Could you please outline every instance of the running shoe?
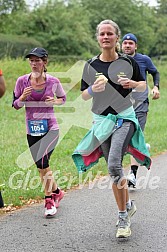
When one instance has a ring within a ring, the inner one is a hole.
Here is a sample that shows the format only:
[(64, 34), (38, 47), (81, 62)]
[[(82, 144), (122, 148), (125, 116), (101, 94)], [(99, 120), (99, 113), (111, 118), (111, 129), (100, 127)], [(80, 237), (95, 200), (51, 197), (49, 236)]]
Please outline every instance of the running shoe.
[(129, 187), (132, 186), (135, 188), (136, 186), (136, 179), (134, 173), (129, 173), (131, 174), (127, 175), (127, 182)]
[(52, 194), (52, 199), (54, 200), (56, 208), (58, 208), (60, 204), (60, 200), (64, 197), (64, 191), (63, 191), (59, 189), (59, 194), (53, 193)]
[(127, 209), (128, 215), (129, 219), (130, 218), (136, 213), (137, 209), (137, 208), (133, 201), (131, 201), (131, 208)]
[(118, 226), (117, 232), (116, 235), (117, 238), (125, 238), (130, 236), (131, 234), (130, 223), (128, 215), (126, 218), (123, 218), (119, 217)]
[[(136, 206), (132, 200), (131, 203), (131, 208), (127, 209), (128, 216), (129, 220), (128, 219), (129, 223), (129, 227), (131, 225), (131, 221), (130, 218), (135, 214), (137, 210)], [(116, 223), (116, 227), (118, 227), (119, 222), (119, 218)]]
[(57, 211), (57, 209), (56, 209), (54, 200), (50, 198), (46, 198), (45, 201), (45, 217), (51, 217), (55, 215)]

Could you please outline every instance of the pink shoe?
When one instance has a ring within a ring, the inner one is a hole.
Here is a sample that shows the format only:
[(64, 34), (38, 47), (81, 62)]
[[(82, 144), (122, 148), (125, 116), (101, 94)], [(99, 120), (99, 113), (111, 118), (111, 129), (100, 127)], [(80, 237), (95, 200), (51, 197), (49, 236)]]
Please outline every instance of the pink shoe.
[(54, 200), (50, 198), (46, 198), (45, 201), (45, 217), (51, 217), (55, 215), (57, 211), (57, 209), (56, 209)]
[(59, 194), (53, 193), (52, 194), (52, 199), (54, 200), (56, 208), (58, 208), (60, 203), (60, 201), (64, 196), (64, 191), (61, 191), (59, 188)]

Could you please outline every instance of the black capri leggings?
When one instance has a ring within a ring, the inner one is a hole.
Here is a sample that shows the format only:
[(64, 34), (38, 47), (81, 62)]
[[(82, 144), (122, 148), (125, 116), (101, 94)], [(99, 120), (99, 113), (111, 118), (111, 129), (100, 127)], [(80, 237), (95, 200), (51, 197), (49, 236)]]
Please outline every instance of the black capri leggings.
[(46, 134), (42, 136), (32, 136), (28, 134), (27, 137), (27, 139), (31, 154), (35, 163), (37, 167), (38, 168), (43, 169), (47, 169), (45, 168), (49, 167), (49, 160), (52, 153), (58, 141), (59, 135), (59, 130), (50, 130), (52, 131), (48, 131), (47, 134)]

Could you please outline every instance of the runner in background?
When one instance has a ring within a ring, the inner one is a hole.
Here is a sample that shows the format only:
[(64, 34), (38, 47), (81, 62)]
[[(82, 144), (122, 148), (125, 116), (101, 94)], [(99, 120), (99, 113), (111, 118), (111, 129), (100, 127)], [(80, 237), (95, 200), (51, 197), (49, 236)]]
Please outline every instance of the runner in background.
[[(124, 35), (122, 41), (122, 52), (134, 58), (135, 60), (138, 64), (140, 68), (141, 73), (146, 81), (147, 82), (147, 73), (152, 75), (154, 86), (152, 90), (151, 89), (152, 99), (154, 100), (159, 99), (160, 95), (159, 88), (159, 73), (157, 69), (149, 56), (141, 54), (142, 53), (137, 53), (137, 38), (134, 34), (130, 33)], [(147, 118), (147, 116), (149, 105), (149, 100), (148, 98), (149, 94), (149, 90), (148, 83), (147, 83), (147, 87), (145, 91), (141, 93), (142, 92), (132, 92), (132, 96), (134, 99), (134, 103), (133, 105), (142, 130), (144, 131), (145, 126)], [(131, 155), (131, 169), (130, 173), (127, 177), (129, 187), (130, 186), (136, 186), (136, 180), (137, 172), (139, 165), (133, 157)], [(147, 146), (150, 150), (150, 146), (148, 143)]]
[(3, 73), (1, 68), (0, 70), (0, 98), (3, 96), (6, 90), (6, 87), (4, 78)]
[(48, 217), (55, 215), (60, 201), (64, 197), (64, 192), (59, 189), (55, 181), (49, 165), (49, 161), (52, 153), (58, 141), (59, 135), (59, 128), (57, 120), (54, 114), (54, 106), (58, 106), (64, 104), (66, 96), (59, 79), (48, 74), (46, 67), (48, 60), (48, 52), (43, 48), (33, 48), (26, 56), (29, 60), (29, 64), (31, 69), (31, 73), (21, 76), (17, 79), (14, 91), (13, 107), (17, 110), (25, 106), (26, 116), (27, 141), (34, 161), (38, 169), (45, 194), (45, 216)]

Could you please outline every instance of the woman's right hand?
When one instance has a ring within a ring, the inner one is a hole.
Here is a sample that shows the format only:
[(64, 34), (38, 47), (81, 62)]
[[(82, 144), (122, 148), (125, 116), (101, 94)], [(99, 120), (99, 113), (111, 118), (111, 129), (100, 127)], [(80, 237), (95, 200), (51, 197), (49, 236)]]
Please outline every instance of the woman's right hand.
[[(101, 74), (96, 80), (93, 84), (93, 85), (90, 86), (82, 92), (82, 96), (83, 100), (86, 100), (84, 101), (91, 99), (93, 95), (93, 93), (96, 93), (104, 91), (107, 83), (108, 81), (108, 80), (105, 76)], [(88, 89), (90, 88), (91, 90)]]
[(108, 80), (104, 75), (100, 75), (96, 80), (92, 86), (92, 91), (95, 92), (101, 92), (105, 90), (106, 82), (107, 84)]
[(19, 100), (21, 101), (25, 101), (27, 97), (31, 94), (33, 87), (31, 86), (27, 87), (24, 89), (24, 90), (22, 95), (20, 96)]

